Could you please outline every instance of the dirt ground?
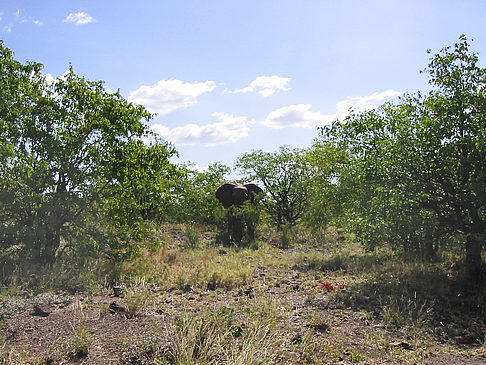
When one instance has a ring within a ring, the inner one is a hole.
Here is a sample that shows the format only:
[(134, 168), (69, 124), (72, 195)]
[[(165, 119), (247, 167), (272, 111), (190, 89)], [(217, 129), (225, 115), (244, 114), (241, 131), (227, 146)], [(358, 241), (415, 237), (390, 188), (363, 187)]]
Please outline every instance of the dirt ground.
[[(354, 305), (338, 297), (352, 297), (363, 303), (371, 299), (353, 293), (352, 281), (360, 279), (284, 264), (278, 260), (276, 265), (258, 266), (251, 271), (251, 277), (243, 284), (228, 288), (209, 285), (197, 288), (190, 285), (159, 286), (142, 281), (114, 288), (109, 286), (95, 293), (68, 293), (63, 291), (33, 295), (26, 291), (21, 295), (0, 297), (0, 363), (7, 364), (175, 364), (180, 363), (170, 356), (176, 345), (189, 346), (189, 340), (177, 335), (175, 329), (181, 318), (201, 318), (200, 326), (215, 313), (229, 323), (235, 341), (228, 344), (244, 348), (246, 336), (253, 332), (254, 337), (246, 348), (252, 361), (238, 363), (308, 364), (486, 364), (486, 347), (477, 339), (431, 331), (408, 331), (401, 328), (388, 328), (380, 317), (365, 309), (366, 305)], [(273, 255), (288, 256), (290, 252), (274, 250), (264, 255)], [(213, 255), (230, 255), (223, 249), (213, 249)], [(184, 363), (205, 364), (210, 362), (193, 360)], [(252, 351), (264, 354), (252, 357)], [(215, 364), (232, 362), (214, 360)], [(269, 330), (258, 331), (260, 326)], [(229, 349), (237, 353), (238, 349)]]
[[(421, 364), (486, 364), (486, 354), (479, 344), (460, 345), (449, 341), (442, 342), (431, 338), (408, 338), (398, 331), (390, 331), (366, 313), (348, 308), (338, 308), (329, 301), (330, 290), (325, 290), (320, 277), (313, 280), (296, 271), (271, 273), (264, 270), (256, 273), (252, 286), (233, 290), (198, 290), (191, 288), (162, 290), (144, 287), (148, 294), (139, 292), (140, 298), (145, 298), (136, 305), (125, 297), (115, 297), (112, 292), (106, 291), (90, 295), (80, 293), (72, 295), (61, 292), (8, 300), (0, 303), (3, 320), (3, 363), (62, 364), (147, 364), (156, 363), (147, 344), (156, 337), (159, 351), (170, 342), (172, 320), (179, 315), (206, 312), (216, 312), (224, 308), (236, 308), (241, 314), (243, 308), (261, 307), (262, 302), (272, 303), (276, 311), (275, 315), (284, 351), (272, 359), (271, 363), (294, 364), (302, 363)], [(349, 290), (333, 282), (333, 290)], [(88, 342), (87, 351), (83, 352), (80, 342)], [(312, 352), (312, 356), (306, 358), (302, 351)], [(305, 338), (309, 346), (301, 345)]]

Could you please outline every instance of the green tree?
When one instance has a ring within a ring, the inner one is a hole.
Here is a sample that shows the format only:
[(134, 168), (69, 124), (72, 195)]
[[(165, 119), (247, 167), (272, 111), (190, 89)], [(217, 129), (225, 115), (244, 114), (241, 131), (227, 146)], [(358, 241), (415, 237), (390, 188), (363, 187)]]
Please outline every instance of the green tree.
[(427, 240), (422, 246), (431, 249), (431, 241), (434, 245), (449, 234), (461, 235), (466, 254), (467, 269), (472, 278), (479, 278), (481, 270), (481, 253), (486, 234), (486, 137), (486, 69), (478, 67), (478, 56), (470, 51), (466, 36), (462, 36), (454, 48), (448, 47), (432, 57), (425, 72), (429, 74), (432, 88), (428, 95), (406, 95), (396, 104), (386, 104), (378, 110), (349, 116), (343, 123), (336, 122), (331, 129), (322, 133), (349, 152), (352, 159), (349, 168), (342, 178), (341, 184), (354, 195), (348, 202), (348, 212), (353, 212), (357, 234), (375, 244), (390, 242), (398, 238), (403, 244)]
[(180, 177), (174, 191), (174, 198), (170, 205), (170, 210), (168, 219), (178, 222), (191, 222), (201, 224), (217, 225), (222, 218), (223, 214), (223, 208), (215, 196), (216, 190), (226, 181), (225, 177), (230, 171), (229, 167), (220, 163), (215, 163), (208, 166), (205, 171), (197, 171), (186, 166), (181, 169), (185, 172)]
[(246, 180), (260, 182), (262, 183), (266, 195), (263, 201), (265, 208), (271, 219), (276, 225), (279, 230), (284, 224), (295, 225), (303, 215), (307, 207), (308, 201), (308, 181), (311, 170), (304, 150), (292, 149), (287, 146), (283, 146), (277, 152), (270, 153), (259, 150), (253, 151), (242, 156), (236, 161), (235, 165)]
[(7, 257), (24, 257), (44, 263), (52, 262), (60, 248), (79, 247), (86, 244), (112, 255), (130, 256), (137, 249), (129, 241), (127, 236), (140, 237), (142, 223), (151, 209), (170, 197), (171, 177), (178, 172), (167, 160), (175, 153), (171, 146), (157, 141), (147, 145), (141, 142), (142, 137), (148, 138), (148, 127), (144, 122), (152, 117), (142, 106), (134, 106), (117, 93), (106, 92), (102, 82), (90, 82), (76, 75), (71, 68), (68, 74), (49, 84), (41, 73), (42, 65), (31, 62), (22, 64), (14, 60), (12, 52), (0, 42), (0, 227), (0, 248)]
[(310, 171), (307, 188), (308, 192), (308, 206), (304, 213), (303, 219), (306, 225), (315, 230), (324, 229), (329, 223), (340, 224), (344, 224), (340, 219), (343, 215), (343, 211), (344, 191), (339, 183), (342, 169), (347, 165), (349, 159), (345, 151), (340, 149), (328, 142), (316, 139), (313, 144), (306, 152), (306, 157)]

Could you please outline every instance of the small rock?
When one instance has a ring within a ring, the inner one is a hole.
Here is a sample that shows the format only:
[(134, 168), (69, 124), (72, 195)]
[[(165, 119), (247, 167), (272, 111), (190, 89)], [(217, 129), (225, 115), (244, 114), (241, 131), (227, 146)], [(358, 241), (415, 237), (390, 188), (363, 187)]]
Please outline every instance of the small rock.
[(232, 334), (234, 338), (240, 338), (243, 332), (243, 328), (242, 327), (238, 325), (234, 325), (233, 327), (232, 325)]
[(243, 293), (250, 298), (254, 298), (255, 296), (254, 290), (253, 288), (249, 288), (245, 290), (244, 289)]
[(109, 312), (112, 313), (120, 313), (127, 312), (127, 309), (124, 307), (115, 302), (112, 302), (109, 306)]
[(409, 343), (401, 341), (398, 342), (390, 343), (390, 346), (393, 347), (399, 347), (408, 350), (413, 350), (413, 348)]
[(318, 332), (324, 333), (328, 331), (330, 328), (326, 323), (322, 322), (315, 322), (313, 323), (307, 323), (305, 326), (308, 328), (310, 328)]
[(297, 333), (292, 337), (291, 342), (295, 344), (297, 343), (301, 343), (303, 338), (303, 335), (301, 333)]
[(193, 293), (194, 291), (191, 285), (189, 284), (187, 284), (183, 287), (182, 288), (183, 292), (188, 293)]
[(322, 322), (320, 323), (316, 323), (309, 326), (313, 328), (313, 329), (319, 332), (324, 333), (328, 331), (329, 330), (329, 326), (326, 323)]
[(122, 296), (124, 292), (124, 288), (121, 286), (114, 286), (113, 288), (113, 292), (115, 297), (120, 297)]
[(52, 311), (47, 305), (43, 304), (35, 304), (32, 313), (31, 311), (31, 315), (35, 316), (46, 317), (50, 315)]

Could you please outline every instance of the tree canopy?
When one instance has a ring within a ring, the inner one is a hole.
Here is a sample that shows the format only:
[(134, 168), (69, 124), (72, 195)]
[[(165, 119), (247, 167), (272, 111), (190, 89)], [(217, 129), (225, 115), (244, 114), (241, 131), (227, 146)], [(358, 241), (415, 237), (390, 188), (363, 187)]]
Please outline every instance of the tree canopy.
[(262, 184), (267, 198), (262, 201), (265, 207), (272, 220), (279, 228), (284, 224), (295, 225), (303, 215), (308, 204), (307, 184), (311, 170), (307, 160), (305, 151), (284, 146), (274, 153), (265, 152), (261, 150), (252, 151), (243, 155), (236, 161), (235, 165), (244, 176), (250, 181), (256, 181)]
[[(331, 222), (346, 225), (368, 250), (387, 243), (398, 250), (432, 260), (442, 245), (453, 244), (465, 251), (470, 277), (479, 278), (482, 268), (481, 256), (486, 233), (486, 69), (479, 66), (478, 55), (470, 51), (467, 37), (461, 36), (457, 44), (432, 55), (426, 70), (432, 90), (427, 93), (407, 94), (374, 110), (352, 113), (344, 120), (320, 129), (320, 136), (309, 149), (295, 149), (285, 146), (274, 152), (252, 151), (241, 156), (234, 164), (244, 180), (260, 183), (266, 193), (263, 199), (266, 216), (278, 229), (294, 226), (302, 222), (317, 230)], [(169, 163), (176, 150), (151, 132), (147, 124), (153, 118), (144, 108), (128, 102), (117, 92), (108, 92), (101, 81), (89, 81), (75, 74), (72, 68), (62, 77), (50, 82), (42, 74), (42, 65), (34, 62), (21, 63), (15, 60), (11, 51), (0, 42), (0, 254), (0, 263), (12, 266), (24, 255), (31, 261), (49, 263), (66, 251), (103, 254), (116, 259), (126, 259), (136, 255), (153, 222), (188, 222), (216, 226), (221, 225), (224, 210), (213, 195), (231, 169), (216, 162), (203, 173)]]
[(157, 141), (148, 144), (143, 142), (143, 138), (149, 138), (149, 130), (146, 123), (152, 116), (141, 106), (136, 106), (126, 101), (120, 94), (106, 91), (100, 81), (92, 82), (76, 75), (72, 68), (67, 74), (50, 83), (41, 73), (42, 65), (31, 62), (22, 64), (14, 59), (12, 52), (0, 42), (0, 227), (0, 246), (5, 257), (26, 256), (42, 262), (51, 262), (61, 249), (90, 245), (110, 255), (129, 255), (134, 253), (127, 236), (140, 237), (144, 218), (158, 209), (169, 196), (172, 176), (178, 171), (168, 160), (176, 151), (168, 144)]
[(405, 247), (413, 247), (425, 241), (429, 252), (434, 249), (430, 244), (452, 235), (462, 243), (466, 251), (466, 263), (472, 276), (477, 277), (481, 269), (481, 252), (486, 234), (486, 69), (478, 67), (478, 56), (470, 51), (466, 36), (461, 36), (459, 41), (453, 48), (448, 47), (432, 57), (426, 70), (432, 89), (427, 95), (417, 94), (403, 96), (397, 104), (389, 103), (376, 110), (351, 115), (342, 122), (335, 122), (331, 128), (322, 130), (322, 138), (347, 151), (351, 159), (347, 169), (339, 179), (343, 189), (352, 195), (347, 204), (348, 220), (360, 239), (369, 247), (385, 242), (399, 242)]

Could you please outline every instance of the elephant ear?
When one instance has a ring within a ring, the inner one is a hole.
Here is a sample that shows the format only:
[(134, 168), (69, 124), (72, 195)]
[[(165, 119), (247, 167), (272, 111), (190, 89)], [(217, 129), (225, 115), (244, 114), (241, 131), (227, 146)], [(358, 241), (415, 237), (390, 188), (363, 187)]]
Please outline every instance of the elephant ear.
[(226, 183), (219, 187), (215, 193), (215, 194), (217, 198), (225, 208), (228, 208), (233, 204), (232, 191), (236, 184), (232, 183)]
[(258, 185), (251, 183), (245, 185), (249, 193), (251, 199), (253, 200), (254, 196), (258, 194), (263, 192), (263, 191)]

